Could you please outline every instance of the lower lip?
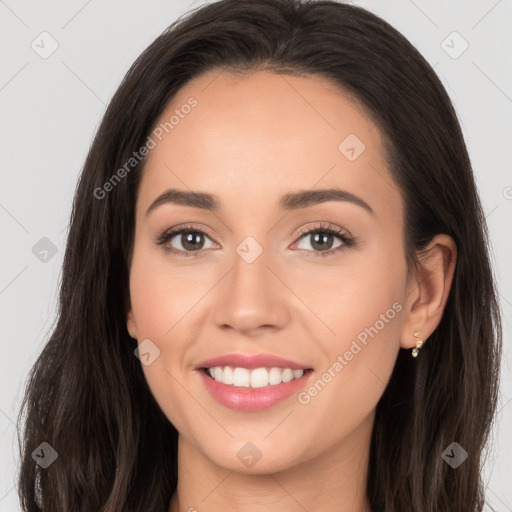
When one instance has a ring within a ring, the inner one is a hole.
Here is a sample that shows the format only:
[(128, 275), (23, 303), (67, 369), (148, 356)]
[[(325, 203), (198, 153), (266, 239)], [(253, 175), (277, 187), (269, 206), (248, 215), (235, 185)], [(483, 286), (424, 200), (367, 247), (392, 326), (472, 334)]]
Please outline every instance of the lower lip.
[(303, 376), (286, 383), (258, 388), (238, 387), (224, 384), (217, 381), (208, 376), (204, 370), (198, 370), (199, 375), (207, 389), (218, 402), (227, 407), (241, 411), (253, 412), (262, 410), (273, 406), (285, 400), (299, 391), (303, 388), (313, 372), (309, 371), (305, 372)]

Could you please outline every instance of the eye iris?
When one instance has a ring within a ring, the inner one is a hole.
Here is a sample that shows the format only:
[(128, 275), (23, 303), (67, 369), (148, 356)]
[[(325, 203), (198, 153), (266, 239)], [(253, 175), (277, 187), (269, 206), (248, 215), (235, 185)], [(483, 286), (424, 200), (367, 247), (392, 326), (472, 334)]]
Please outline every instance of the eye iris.
[(203, 236), (201, 233), (192, 231), (184, 231), (182, 234), (182, 245), (185, 250), (190, 250), (192, 251), (200, 249), (204, 240), (202, 240)]
[[(333, 235), (328, 233), (320, 232), (315, 233), (317, 234), (312, 235), (313, 241), (311, 246), (317, 249), (328, 249), (332, 247), (333, 240)], [(330, 240), (330, 244), (325, 245), (328, 240), (329, 238)]]
[[(200, 250), (204, 244), (204, 235), (202, 232), (194, 230), (182, 230), (180, 234), (183, 249), (188, 252), (192, 252)], [(312, 240), (311, 244), (314, 249), (320, 251), (320, 252), (328, 250), (333, 246), (333, 239), (335, 235), (329, 231), (316, 231), (314, 232), (310, 232), (308, 235)]]

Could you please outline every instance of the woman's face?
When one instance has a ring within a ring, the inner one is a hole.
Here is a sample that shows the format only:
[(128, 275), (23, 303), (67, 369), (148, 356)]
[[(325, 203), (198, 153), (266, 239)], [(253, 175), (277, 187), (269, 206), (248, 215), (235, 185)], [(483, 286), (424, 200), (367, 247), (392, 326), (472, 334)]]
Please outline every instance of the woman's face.
[[(144, 375), (159, 406), (180, 433), (180, 439), (205, 460), (230, 470), (259, 473), (279, 471), (330, 454), (352, 453), (356, 446), (368, 443), (376, 405), (390, 377), (403, 336), (405, 304), (409, 293), (403, 242), (403, 202), (387, 167), (379, 130), (350, 99), (325, 80), (259, 72), (242, 77), (226, 73), (211, 72), (184, 85), (155, 126), (137, 200), (135, 237), (130, 274), (131, 309), (128, 313), (128, 330), (139, 342)], [(240, 356), (271, 355), (287, 361), (232, 359), (204, 363), (208, 360), (234, 354)], [(161, 234), (172, 228), (189, 230), (157, 243)], [(218, 380), (213, 379), (201, 368), (214, 366)], [(192, 192), (216, 196), (212, 198), (189, 198)], [(169, 193), (150, 209), (155, 200), (171, 189), (183, 194)]]

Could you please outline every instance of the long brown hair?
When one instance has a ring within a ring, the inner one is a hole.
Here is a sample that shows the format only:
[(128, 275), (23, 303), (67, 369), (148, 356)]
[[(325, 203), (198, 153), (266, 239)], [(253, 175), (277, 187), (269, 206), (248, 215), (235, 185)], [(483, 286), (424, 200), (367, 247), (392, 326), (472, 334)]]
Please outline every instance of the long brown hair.
[[(434, 71), (411, 43), (385, 21), (361, 7), (330, 1), (286, 0), (224, 0), (203, 6), (177, 20), (137, 58), (111, 100), (86, 159), (75, 194), (61, 280), (57, 323), (30, 373), (19, 418), (21, 460), (18, 491), (24, 511), (79, 512), (166, 512), (177, 483), (177, 432), (155, 402), (134, 352), (137, 343), (127, 333), (128, 263), (133, 242), (135, 198), (144, 160), (134, 166), (100, 198), (98, 192), (146, 141), (154, 123), (178, 90), (192, 78), (210, 70), (244, 72), (263, 69), (277, 73), (326, 77), (365, 107), (385, 137), (389, 168), (405, 202), (405, 246), (409, 268), (416, 266), (416, 255), (437, 233), (448, 233), (457, 243), (458, 255), (454, 278), (443, 318), (415, 361), (401, 349), (390, 381), (377, 407), (371, 443), (367, 495), (375, 512), (480, 512), (484, 502), (481, 467), (496, 408), (501, 350), (501, 321), (489, 255), (487, 229), (463, 136), (450, 99)], [(454, 441), (465, 449), (469, 458), (455, 470), (440, 455)], [(31, 455), (45, 441), (58, 453), (56, 460), (44, 470)]]

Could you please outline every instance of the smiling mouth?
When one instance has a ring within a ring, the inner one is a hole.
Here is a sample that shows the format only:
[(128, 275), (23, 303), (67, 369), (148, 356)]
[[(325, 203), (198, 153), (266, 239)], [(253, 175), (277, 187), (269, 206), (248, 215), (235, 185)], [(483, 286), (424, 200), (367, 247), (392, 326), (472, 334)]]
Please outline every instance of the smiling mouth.
[(209, 378), (223, 384), (228, 385), (233, 387), (258, 388), (277, 386), (283, 383), (287, 383), (301, 378), (312, 371), (312, 369), (297, 369), (274, 367), (264, 367), (249, 369), (241, 367), (225, 366), (215, 366), (217, 367), (200, 368)]

